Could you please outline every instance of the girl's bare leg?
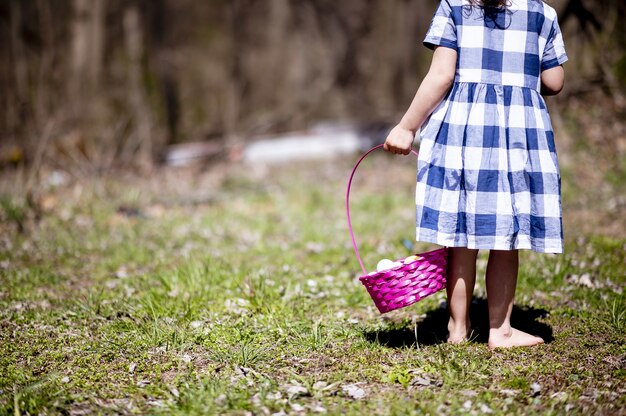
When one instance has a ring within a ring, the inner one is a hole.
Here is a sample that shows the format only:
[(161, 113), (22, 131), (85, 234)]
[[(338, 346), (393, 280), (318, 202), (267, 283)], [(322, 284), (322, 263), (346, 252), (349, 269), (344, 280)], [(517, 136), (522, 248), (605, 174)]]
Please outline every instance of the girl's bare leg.
[(449, 343), (457, 343), (466, 341), (471, 327), (469, 315), (469, 309), (472, 298), (476, 277), (476, 261), (478, 250), (470, 249), (463, 247), (454, 247), (449, 249), (447, 275), (447, 291), (449, 315), (450, 316), (448, 326), (449, 335), (448, 340)]
[(512, 328), (510, 320), (517, 280), (519, 261), (518, 250), (509, 251), (491, 250), (489, 256), (486, 274), (486, 282), (488, 301), (490, 331), (488, 344), (490, 348), (521, 346), (530, 346), (544, 343), (542, 338)]

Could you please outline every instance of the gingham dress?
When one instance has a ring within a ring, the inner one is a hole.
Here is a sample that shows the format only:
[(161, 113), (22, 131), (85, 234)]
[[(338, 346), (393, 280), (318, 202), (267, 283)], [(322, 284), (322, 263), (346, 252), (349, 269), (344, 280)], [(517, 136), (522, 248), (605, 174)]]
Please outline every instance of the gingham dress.
[(486, 12), (464, 0), (442, 0), (423, 43), (428, 47), (440, 46), (455, 49), (458, 54), (456, 76), (452, 88), (421, 129), (416, 194), (417, 215), (416, 240), (454, 247), (507, 250), (516, 249), (531, 249), (538, 252), (562, 253), (563, 245), (560, 176), (550, 118), (540, 91), (540, 72), (564, 63), (567, 59), (555, 11), (540, 0), (509, 0), (506, 9), (495, 12)]

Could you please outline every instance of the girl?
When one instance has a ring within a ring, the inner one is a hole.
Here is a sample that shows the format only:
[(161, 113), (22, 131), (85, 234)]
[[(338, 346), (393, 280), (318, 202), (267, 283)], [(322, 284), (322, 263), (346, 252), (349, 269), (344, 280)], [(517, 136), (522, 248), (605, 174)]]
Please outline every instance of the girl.
[(448, 265), (449, 343), (466, 341), (470, 330), (469, 309), (475, 282), (478, 249), (490, 249), (486, 275), (489, 317), (489, 348), (543, 344), (542, 339), (511, 327), (510, 319), (518, 272), (518, 249), (530, 249), (538, 252), (561, 253), (563, 248), (559, 171), (550, 119), (542, 95), (556, 95), (563, 87), (564, 72), (561, 66), (567, 59), (555, 10), (539, 0), (441, 0), (423, 44), (434, 50), (431, 66), (406, 114), (387, 136), (384, 149), (397, 154), (408, 154), (417, 130), (421, 137), (416, 190), (416, 239), (450, 247)]

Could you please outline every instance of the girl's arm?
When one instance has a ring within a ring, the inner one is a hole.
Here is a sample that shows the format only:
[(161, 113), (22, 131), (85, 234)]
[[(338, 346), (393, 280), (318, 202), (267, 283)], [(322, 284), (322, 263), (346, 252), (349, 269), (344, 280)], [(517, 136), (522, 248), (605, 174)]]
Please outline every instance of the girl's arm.
[(556, 95), (562, 90), (564, 83), (564, 72), (563, 67), (559, 65), (541, 72), (541, 93), (544, 95)]
[(409, 154), (416, 132), (449, 91), (455, 77), (457, 56), (456, 50), (445, 47), (437, 47), (434, 52), (430, 68), (426, 76), (423, 80), (409, 108), (398, 125), (393, 128), (386, 139), (383, 149), (396, 154)]

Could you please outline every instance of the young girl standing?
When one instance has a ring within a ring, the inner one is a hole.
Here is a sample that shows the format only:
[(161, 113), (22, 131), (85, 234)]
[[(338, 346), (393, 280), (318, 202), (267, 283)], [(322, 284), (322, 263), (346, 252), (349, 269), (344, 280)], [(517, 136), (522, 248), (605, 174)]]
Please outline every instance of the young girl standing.
[(541, 95), (555, 95), (562, 89), (564, 76), (562, 65), (567, 59), (555, 10), (540, 0), (441, 0), (423, 44), (434, 50), (431, 66), (406, 114), (387, 137), (384, 149), (397, 154), (408, 154), (418, 128), (421, 136), (416, 190), (417, 220), (416, 228), (417, 240), (449, 246), (447, 295), (449, 308), (448, 342), (457, 343), (466, 340), (470, 331), (469, 310), (475, 282), (478, 249), (490, 249), (486, 277), (489, 317), (489, 348), (543, 344), (542, 339), (511, 327), (510, 320), (518, 272), (518, 249), (526, 249), (549, 253), (561, 253), (563, 249), (560, 178), (552, 128), (546, 105)]

